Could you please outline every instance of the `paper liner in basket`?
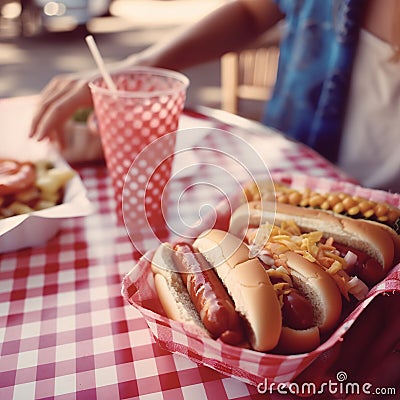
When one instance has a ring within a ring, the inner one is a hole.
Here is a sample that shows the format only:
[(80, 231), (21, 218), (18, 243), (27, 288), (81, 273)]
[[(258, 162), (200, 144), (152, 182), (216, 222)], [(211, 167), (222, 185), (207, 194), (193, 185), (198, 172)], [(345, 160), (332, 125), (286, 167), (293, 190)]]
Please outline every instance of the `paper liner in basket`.
[[(124, 277), (122, 285), (122, 293), (126, 300), (141, 312), (159, 345), (170, 351), (187, 357), (197, 363), (208, 366), (219, 372), (253, 385), (264, 383), (266, 378), (270, 383), (286, 383), (293, 380), (322, 353), (340, 341), (354, 322), (375, 296), (383, 292), (400, 291), (400, 264), (394, 266), (386, 278), (371, 289), (366, 299), (360, 303), (340, 325), (328, 339), (312, 352), (304, 354), (285, 356), (258, 352), (228, 345), (222, 342), (211, 339), (190, 326), (166, 318), (156, 293), (150, 263), (153, 250), (143, 256), (129, 273)], [(284, 177), (287, 182), (298, 184), (298, 187), (308, 187), (313, 190), (327, 190), (331, 187), (337, 190), (339, 187), (349, 193), (357, 193), (371, 199), (383, 198), (390, 203), (399, 206), (400, 200), (397, 195), (386, 194), (345, 183), (340, 183), (324, 179), (299, 176), (282, 176), (274, 176), (274, 181)], [(222, 203), (217, 207), (217, 215), (226, 221), (226, 204)]]

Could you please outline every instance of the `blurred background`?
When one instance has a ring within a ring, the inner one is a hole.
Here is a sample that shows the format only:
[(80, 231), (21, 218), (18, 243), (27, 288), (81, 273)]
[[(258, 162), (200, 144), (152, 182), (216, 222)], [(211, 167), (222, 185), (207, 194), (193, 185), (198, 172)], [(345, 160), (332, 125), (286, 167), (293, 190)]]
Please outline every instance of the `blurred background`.
[[(37, 94), (54, 75), (94, 68), (94, 63), (83, 37), (92, 33), (106, 62), (119, 60), (173, 34), (187, 24), (191, 24), (223, 3), (226, 0), (59, 0), (55, 1), (39, 0), (0, 0), (0, 98)], [(187, 106), (203, 105), (215, 108), (221, 108), (221, 61), (219, 60), (184, 71), (192, 81), (188, 92)], [(241, 109), (240, 114), (257, 119), (263, 104), (259, 102), (250, 102)]]

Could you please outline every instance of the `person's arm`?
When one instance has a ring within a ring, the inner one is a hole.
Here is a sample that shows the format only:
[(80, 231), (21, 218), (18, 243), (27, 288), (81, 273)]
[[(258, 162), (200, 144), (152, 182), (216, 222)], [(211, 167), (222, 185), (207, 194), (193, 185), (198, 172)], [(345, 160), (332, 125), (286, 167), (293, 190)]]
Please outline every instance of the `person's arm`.
[(137, 56), (131, 56), (134, 62), (138, 61), (148, 65), (181, 70), (221, 57), (224, 53), (245, 48), (264, 32), (276, 24), (283, 16), (276, 4), (271, 0), (236, 0), (223, 5), (193, 25), (180, 32), (171, 40), (156, 44)]
[[(154, 45), (140, 53), (129, 57), (122, 61), (108, 66), (110, 72), (136, 65), (142, 65), (180, 70), (218, 58), (226, 52), (243, 48), (272, 26), (283, 17), (275, 3), (271, 0), (236, 0), (225, 4), (191, 26), (183, 30), (171, 39)], [(62, 144), (62, 133), (65, 122), (69, 119), (78, 108), (92, 106), (92, 97), (87, 83), (98, 71), (89, 71), (76, 74), (55, 76), (42, 92), (40, 102), (32, 123), (31, 136), (40, 140), (47, 137)]]

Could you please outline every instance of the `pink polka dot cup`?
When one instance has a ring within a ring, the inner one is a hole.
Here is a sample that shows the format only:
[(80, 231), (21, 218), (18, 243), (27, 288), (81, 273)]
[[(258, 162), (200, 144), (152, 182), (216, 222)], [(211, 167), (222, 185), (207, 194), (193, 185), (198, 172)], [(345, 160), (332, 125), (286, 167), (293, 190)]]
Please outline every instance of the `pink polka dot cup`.
[[(122, 222), (122, 193), (125, 179), (131, 165), (139, 153), (148, 145), (160, 137), (177, 130), (180, 116), (184, 106), (189, 79), (181, 73), (164, 69), (145, 67), (138, 67), (112, 74), (112, 78), (117, 90), (116, 92), (110, 91), (101, 76), (89, 83), (96, 113), (106, 163), (115, 193), (117, 217), (119, 222)], [(168, 181), (172, 167), (172, 159), (168, 167), (162, 169), (163, 178), (159, 182)], [(175, 141), (168, 141), (169, 151), (173, 155)], [(154, 165), (155, 170), (158, 165)]]

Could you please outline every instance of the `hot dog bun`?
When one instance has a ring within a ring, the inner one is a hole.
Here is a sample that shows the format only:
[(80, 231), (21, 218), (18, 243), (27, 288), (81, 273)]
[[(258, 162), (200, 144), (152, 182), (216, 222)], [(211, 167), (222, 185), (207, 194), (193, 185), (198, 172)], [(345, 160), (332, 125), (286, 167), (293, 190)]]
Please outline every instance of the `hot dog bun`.
[[(268, 331), (271, 323), (277, 328), (275, 316), (269, 315), (277, 308), (272, 298), (277, 298), (275, 291), (269, 283), (270, 281), (262, 265), (254, 259), (248, 261), (249, 251), (240, 239), (220, 230), (212, 230), (194, 242), (194, 246), (200, 250), (209, 262), (218, 264), (215, 268), (218, 275), (225, 284), (236, 305), (246, 315), (246, 319), (253, 323), (252, 330), (259, 333), (260, 340), (267, 340), (262, 336), (264, 331)], [(314, 349), (320, 344), (320, 332), (325, 333), (333, 329), (338, 322), (341, 314), (342, 306), (341, 295), (336, 285), (330, 276), (315, 265), (294, 252), (288, 252), (287, 257), (287, 265), (290, 269), (291, 276), (295, 285), (307, 298), (313, 306), (314, 311), (315, 327), (303, 330), (298, 330), (285, 327), (280, 326), (279, 343), (275, 350), (282, 353), (291, 354), (306, 352)], [(253, 284), (257, 282), (269, 282), (264, 285), (269, 289), (265, 298), (256, 291), (261, 289)], [(257, 267), (250, 271), (249, 263), (257, 264)], [(226, 263), (219, 261), (225, 256)], [(283, 318), (279, 312), (280, 322)], [(233, 252), (235, 248), (239, 249)], [(270, 322), (267, 318), (271, 318)]]
[(280, 203), (290, 204), (299, 207), (307, 207), (319, 209), (336, 214), (346, 215), (351, 218), (362, 219), (390, 227), (394, 231), (400, 234), (400, 209), (394, 205), (377, 199), (372, 200), (359, 194), (362, 190), (359, 191), (355, 189), (356, 195), (338, 191), (315, 191), (309, 188), (299, 189), (278, 181), (272, 185), (269, 181), (256, 182), (252, 181), (247, 184), (244, 189), (247, 201), (275, 200)]
[(372, 200), (368, 198), (357, 195), (352, 195), (342, 192), (316, 192), (308, 188), (302, 189), (297, 189), (280, 182), (273, 183), (274, 185), (264, 182), (259, 183), (251, 182), (245, 188), (246, 197), (248, 202), (264, 200), (269, 201), (276, 200), (277, 203), (288, 204), (301, 208), (309, 208), (320, 209), (328, 213), (338, 216), (345, 216), (350, 219), (361, 220), (368, 224), (377, 225), (384, 229), (392, 238), (395, 248), (395, 262), (400, 262), (400, 209), (394, 205), (377, 200)]
[(303, 353), (308, 352), (318, 347), (320, 343), (320, 333), (318, 327), (314, 327), (304, 330), (297, 330), (284, 326), (283, 325), (281, 332), (280, 338), (277, 346), (274, 351), (277, 353), (282, 354), (288, 355), (293, 354), (299, 354)]
[(172, 246), (168, 243), (163, 243), (157, 249), (152, 259), (151, 268), (153, 273), (155, 286), (160, 302), (167, 316), (172, 319), (187, 324), (193, 330), (208, 336), (208, 332), (203, 325), (186, 289), (181, 277), (179, 273), (175, 272), (172, 257)]
[(215, 265), (215, 270), (234, 302), (236, 310), (245, 318), (249, 328), (249, 339), (252, 349), (259, 351), (265, 351), (273, 349), (277, 344), (280, 336), (282, 321), (280, 306), (271, 282), (262, 265), (257, 259), (249, 259), (249, 251), (246, 245), (238, 238), (226, 232), (214, 229), (207, 232), (194, 241), (194, 245), (204, 256), (211, 265)]
[[(275, 294), (271, 283), (261, 264), (257, 259), (249, 260), (247, 246), (237, 238), (225, 232), (213, 230), (201, 236), (195, 242), (193, 246), (203, 254), (211, 265), (217, 265), (215, 269), (233, 300), (238, 313), (245, 319), (249, 341), (252, 348), (257, 351), (267, 351), (272, 349), (277, 345), (280, 335), (282, 320), (279, 302)], [(154, 276), (156, 289), (161, 303), (168, 317), (197, 327), (202, 330), (206, 329), (202, 325), (188, 293), (179, 274), (173, 271), (171, 246), (163, 243), (156, 251), (152, 261), (152, 269)], [(268, 314), (264, 311), (268, 309)]]
[[(216, 273), (232, 299), (236, 310), (245, 322), (246, 335), (251, 348), (257, 351), (272, 351), (284, 354), (303, 353), (314, 349), (320, 344), (320, 335), (332, 330), (339, 320), (342, 305), (340, 293), (329, 274), (297, 254), (292, 252), (287, 254), (287, 265), (296, 288), (304, 294), (313, 306), (314, 312), (314, 326), (306, 329), (294, 329), (283, 325), (282, 305), (268, 275), (261, 262), (256, 258), (249, 259), (249, 249), (239, 238), (220, 230), (212, 229), (200, 235), (193, 244), (193, 248), (201, 253)], [(174, 264), (173, 247), (165, 242), (156, 251), (153, 257), (151, 267), (154, 275), (155, 287), (166, 314), (169, 318), (188, 324), (189, 329), (194, 329), (201, 334), (208, 334), (201, 321), (183, 281)]]
[(250, 202), (242, 205), (233, 213), (229, 230), (233, 235), (240, 235), (246, 227), (242, 225), (247, 221), (250, 226), (253, 222), (257, 224), (266, 222), (279, 223), (286, 221), (292, 220), (305, 231), (322, 231), (325, 237), (333, 237), (334, 240), (363, 251), (378, 261), (381, 265), (384, 272), (387, 272), (393, 266), (395, 259), (395, 244), (392, 237), (384, 227), (363, 220), (353, 219), (343, 216), (336, 215), (320, 210), (315, 209), (303, 208), (286, 204), (276, 203), (276, 212), (273, 211), (275, 207), (274, 203), (268, 202)]
[(315, 264), (307, 260), (300, 255), (294, 252), (286, 252), (287, 266), (289, 267), (292, 280), (297, 288), (310, 300), (314, 307), (314, 321), (322, 333), (328, 332), (334, 328), (339, 320), (342, 308), (342, 302), (341, 295), (335, 283), (331, 277)]

